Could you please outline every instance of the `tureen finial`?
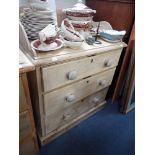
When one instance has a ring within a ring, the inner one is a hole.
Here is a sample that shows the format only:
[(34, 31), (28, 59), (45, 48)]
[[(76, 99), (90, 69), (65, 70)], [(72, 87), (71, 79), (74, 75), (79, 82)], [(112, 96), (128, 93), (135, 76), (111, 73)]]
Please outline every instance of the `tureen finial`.
[(78, 0), (78, 3), (83, 3), (83, 1), (82, 0)]

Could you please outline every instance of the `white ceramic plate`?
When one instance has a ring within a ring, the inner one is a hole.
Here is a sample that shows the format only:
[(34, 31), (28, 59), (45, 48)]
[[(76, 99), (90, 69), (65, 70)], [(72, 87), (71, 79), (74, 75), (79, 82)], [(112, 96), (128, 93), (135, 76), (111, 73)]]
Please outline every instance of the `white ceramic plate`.
[(30, 9), (26, 10), (23, 10), (23, 13), (29, 15), (47, 15), (45, 16), (53, 15), (53, 11), (49, 10), (43, 10), (45, 11), (41, 10), (43, 11), (38, 11)]
[(21, 22), (26, 26), (29, 26), (34, 28), (37, 27), (35, 28), (40, 28), (45, 27), (50, 24), (54, 25), (54, 23), (50, 22), (52, 23), (37, 24), (39, 23), (28, 23), (25, 21)]
[(39, 26), (35, 26), (28, 24), (30, 25), (24, 25), (25, 27), (26, 28), (30, 30), (35, 31), (41, 30), (47, 26), (48, 24), (47, 25)]
[(34, 11), (30, 9), (26, 9), (28, 10), (24, 10), (22, 11), (26, 14), (30, 14), (43, 15), (52, 15), (53, 13), (54, 12), (50, 10), (40, 11)]
[(25, 17), (25, 20), (34, 21), (43, 21), (44, 22), (53, 20), (53, 18), (51, 17), (46, 18), (38, 17), (33, 17), (25, 16), (24, 18), (23, 16), (23, 20)]
[(56, 50), (62, 48), (63, 44), (63, 43), (60, 39), (56, 39), (54, 43), (56, 43), (56, 45), (57, 46), (53, 47), (53, 42), (52, 44), (45, 47), (41, 46), (41, 43), (39, 39), (35, 40), (31, 42), (31, 47), (34, 49), (38, 51), (41, 51), (46, 52)]
[(42, 19), (42, 20), (35, 18), (36, 19), (31, 19), (24, 17), (23, 17), (19, 20), (24, 21), (31, 23), (36, 23), (36, 22), (40, 24), (44, 23), (42, 24), (47, 23), (55, 22), (55, 20), (53, 19), (48, 19), (46, 20)]
[(41, 20), (43, 19), (37, 19), (33, 20), (28, 18), (23, 17), (19, 20), (22, 22), (24, 22), (28, 24), (31, 23), (29, 24), (33, 24), (38, 25), (36, 24), (40, 25), (49, 24), (53, 23), (54, 25), (55, 21), (54, 19), (43, 20), (45, 19)]
[(54, 21), (51, 20), (51, 21), (42, 22), (36, 21), (22, 20), (21, 21), (22, 23), (34, 25), (41, 26), (50, 24), (54, 24)]

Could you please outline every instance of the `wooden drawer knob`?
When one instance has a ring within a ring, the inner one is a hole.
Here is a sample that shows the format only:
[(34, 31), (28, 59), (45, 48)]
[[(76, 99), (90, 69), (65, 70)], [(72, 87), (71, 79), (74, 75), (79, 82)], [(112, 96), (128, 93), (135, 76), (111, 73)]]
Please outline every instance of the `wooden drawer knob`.
[(108, 67), (112, 66), (113, 60), (111, 59), (107, 59), (105, 60), (104, 61), (104, 67)]
[(71, 80), (72, 80), (76, 79), (77, 75), (77, 71), (72, 71), (68, 73), (68, 79)]
[(99, 103), (99, 99), (100, 98), (96, 97), (93, 99), (93, 103)]
[(103, 80), (99, 81), (99, 86), (105, 86), (106, 84), (106, 80)]
[(66, 99), (67, 102), (73, 102), (75, 99), (75, 95), (71, 94), (67, 96)]

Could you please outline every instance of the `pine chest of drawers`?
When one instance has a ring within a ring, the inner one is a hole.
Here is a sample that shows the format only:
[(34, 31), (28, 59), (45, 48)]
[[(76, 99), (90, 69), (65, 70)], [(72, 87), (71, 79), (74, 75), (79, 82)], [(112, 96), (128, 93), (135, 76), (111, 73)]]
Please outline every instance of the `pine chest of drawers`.
[(47, 53), (38, 53), (37, 57), (34, 57), (27, 53), (27, 55), (31, 61), (35, 64), (36, 70), (28, 74), (29, 84), (31, 95), (35, 119), (37, 126), (38, 135), (40, 139), (41, 144), (44, 144), (58, 136), (77, 124), (103, 107), (105, 103), (105, 98), (109, 87), (112, 81), (121, 53), (122, 49), (127, 45), (122, 42), (113, 44), (102, 41), (101, 45), (90, 46), (84, 43), (80, 50), (75, 50), (67, 48), (60, 49), (60, 50)]

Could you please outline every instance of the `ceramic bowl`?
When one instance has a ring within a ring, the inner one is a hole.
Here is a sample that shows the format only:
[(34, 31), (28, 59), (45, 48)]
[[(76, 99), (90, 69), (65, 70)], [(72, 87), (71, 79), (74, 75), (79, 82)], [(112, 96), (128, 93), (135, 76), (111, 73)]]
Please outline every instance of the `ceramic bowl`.
[(92, 17), (94, 14), (93, 10), (92, 12), (90, 11), (91, 12), (87, 12), (79, 10), (80, 11), (66, 11), (66, 15), (68, 16), (79, 17)]
[(96, 12), (96, 10), (93, 10), (85, 5), (82, 0), (78, 0), (78, 2), (71, 8), (63, 9), (63, 13), (64, 11), (66, 15), (69, 19), (73, 20), (77, 20), (81, 21), (82, 19), (82, 21), (87, 19), (87, 20), (91, 20), (93, 16)]
[(71, 22), (74, 28), (77, 29), (89, 29), (91, 26), (91, 22), (89, 21), (72, 21), (71, 19)]
[(66, 12), (67, 19), (68, 17), (70, 20), (83, 21), (91, 21), (93, 18), (93, 13), (89, 13), (75, 12)]
[(64, 19), (61, 24), (61, 33), (64, 39), (65, 38), (68, 40), (72, 41), (76, 41), (80, 42), (84, 40), (83, 36), (82, 35), (81, 36), (79, 32), (75, 31), (73, 26), (69, 20), (68, 19)]
[(83, 41), (79, 41), (73, 42), (75, 41), (70, 41), (64, 38), (63, 41), (65, 46), (68, 47), (72, 48), (73, 49), (79, 49), (82, 45)]
[(78, 21), (92, 21), (93, 17), (94, 16), (86, 17), (77, 17), (71, 16), (67, 16), (68, 19)]

